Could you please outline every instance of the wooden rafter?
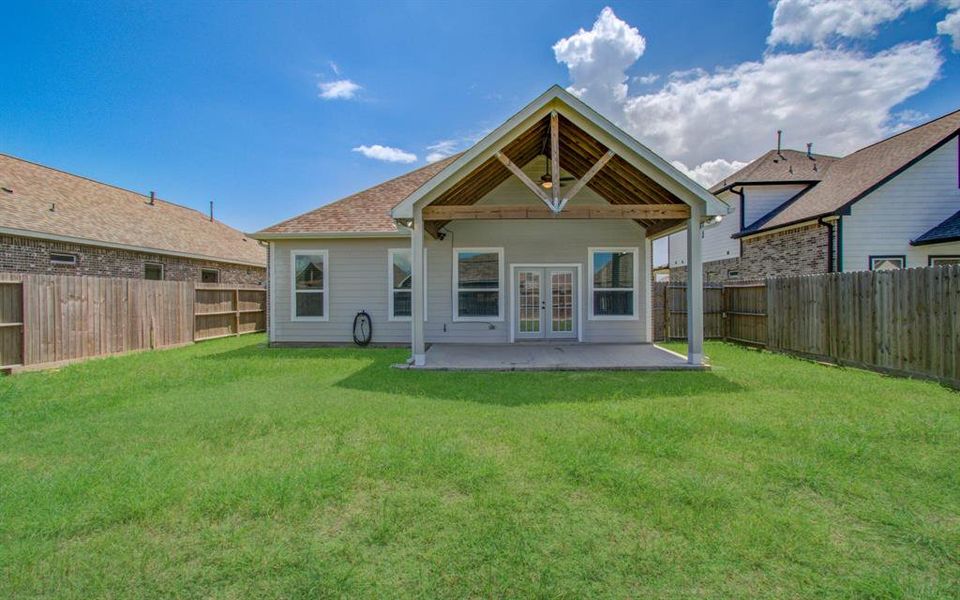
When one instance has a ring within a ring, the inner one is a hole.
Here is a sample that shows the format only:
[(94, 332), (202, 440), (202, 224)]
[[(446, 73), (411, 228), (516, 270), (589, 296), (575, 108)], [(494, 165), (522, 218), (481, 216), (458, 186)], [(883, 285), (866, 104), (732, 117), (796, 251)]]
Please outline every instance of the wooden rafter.
[(551, 159), (552, 197), (553, 211), (558, 211), (562, 208), (559, 195), (561, 176), (560, 170), (559, 149), (559, 116), (557, 112), (553, 111), (550, 116)]
[(608, 150), (583, 176), (576, 181), (566, 193), (561, 200), (557, 210), (563, 210), (568, 201), (573, 197), (606, 165), (609, 160), (613, 158), (614, 154), (613, 150)]
[(645, 205), (620, 205), (572, 206), (558, 213), (547, 207), (536, 206), (492, 205), (443, 206), (431, 205), (423, 209), (424, 221), (529, 219), (681, 219), (689, 217), (690, 209), (686, 204), (647, 204)]
[(541, 187), (534, 182), (515, 164), (502, 152), (497, 152), (496, 157), (509, 170), (536, 195), (553, 211), (553, 205), (551, 200), (541, 188)]

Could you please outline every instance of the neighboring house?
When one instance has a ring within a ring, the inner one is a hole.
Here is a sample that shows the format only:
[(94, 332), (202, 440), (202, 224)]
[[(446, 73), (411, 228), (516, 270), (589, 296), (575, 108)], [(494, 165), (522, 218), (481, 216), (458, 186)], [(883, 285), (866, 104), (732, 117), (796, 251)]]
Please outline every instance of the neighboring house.
[[(720, 221), (703, 226), (703, 267), (708, 281), (747, 280), (771, 276), (916, 267), (960, 262), (960, 149), (960, 110), (838, 158), (790, 150), (770, 151), (710, 189), (734, 210)], [(672, 280), (685, 279), (685, 232), (672, 235), (669, 242), (669, 262)]]
[[(651, 239), (727, 212), (726, 205), (566, 91), (556, 85), (468, 150), (253, 234), (269, 243), (269, 338), (272, 345), (351, 342), (355, 314), (365, 310), (372, 318), (372, 341), (378, 344), (412, 344), (415, 364), (425, 363), (425, 344), (445, 342), (480, 344), (546, 340), (594, 342), (651, 342), (650, 285)], [(702, 362), (702, 312), (699, 295), (692, 295), (689, 362)]]
[(75, 175), (0, 153), (0, 272), (82, 275), (250, 284), (262, 284), (265, 280), (266, 251), (257, 241), (195, 210)]

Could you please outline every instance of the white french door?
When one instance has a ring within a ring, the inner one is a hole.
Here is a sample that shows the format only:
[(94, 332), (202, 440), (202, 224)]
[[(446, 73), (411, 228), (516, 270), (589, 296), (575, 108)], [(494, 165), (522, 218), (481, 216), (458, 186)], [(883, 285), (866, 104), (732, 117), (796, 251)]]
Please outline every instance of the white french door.
[(514, 331), (515, 339), (552, 339), (575, 338), (577, 334), (577, 286), (575, 269), (568, 267), (517, 267), (514, 277), (514, 296), (515, 300)]

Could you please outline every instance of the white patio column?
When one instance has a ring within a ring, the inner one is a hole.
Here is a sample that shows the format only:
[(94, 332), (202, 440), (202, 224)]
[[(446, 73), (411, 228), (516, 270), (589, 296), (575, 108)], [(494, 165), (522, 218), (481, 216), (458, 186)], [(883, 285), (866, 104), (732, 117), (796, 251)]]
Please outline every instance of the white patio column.
[(413, 225), (411, 235), (411, 266), (412, 284), (411, 295), (412, 303), (411, 318), (412, 340), (412, 350), (414, 365), (421, 366), (425, 364), (424, 317), (424, 284), (423, 280), (424, 250), (424, 226), (422, 210), (422, 206), (415, 206)]
[(652, 263), (653, 259), (652, 240), (645, 234), (644, 238), (643, 253), (643, 268), (640, 273), (643, 279), (643, 300), (645, 325), (644, 330), (644, 342), (649, 343), (653, 342), (652, 286)]
[(703, 208), (698, 202), (691, 206), (691, 211), (687, 229), (687, 314), (688, 364), (702, 365), (704, 361), (703, 348), (703, 282), (702, 259), (702, 243), (700, 225)]

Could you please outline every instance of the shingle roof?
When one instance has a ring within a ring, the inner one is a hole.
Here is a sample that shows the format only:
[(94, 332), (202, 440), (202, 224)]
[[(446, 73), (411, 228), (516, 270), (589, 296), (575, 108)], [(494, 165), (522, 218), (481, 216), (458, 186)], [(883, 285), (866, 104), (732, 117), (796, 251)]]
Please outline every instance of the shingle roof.
[(957, 134), (960, 129), (960, 110), (954, 112), (866, 147), (833, 162), (827, 170), (821, 182), (803, 193), (764, 220), (749, 233), (771, 229), (804, 221), (837, 212), (852, 202), (859, 199)]
[(813, 153), (810, 157), (804, 152), (793, 150), (783, 150), (779, 152), (774, 148), (753, 161), (738, 171), (730, 175), (710, 188), (711, 192), (716, 194), (734, 185), (747, 183), (794, 182), (799, 183), (821, 181), (831, 164), (838, 160), (838, 157)]
[(391, 209), (460, 156), (458, 154), (430, 164), (316, 209), (260, 230), (254, 237), (291, 234), (344, 233), (396, 233), (398, 230), (390, 214)]
[(942, 222), (912, 241), (910, 244), (915, 246), (947, 242), (960, 240), (960, 211), (954, 214)]
[(265, 249), (241, 232), (192, 209), (158, 199), (151, 206), (147, 196), (0, 153), (0, 210), (0, 228), (89, 241), (144, 249), (160, 254), (168, 253), (212, 259), (218, 261), (266, 266)]

